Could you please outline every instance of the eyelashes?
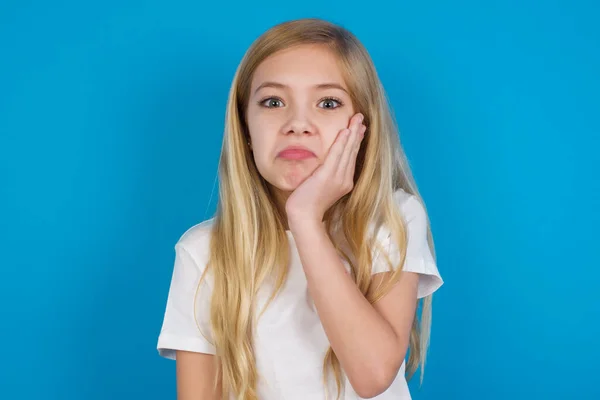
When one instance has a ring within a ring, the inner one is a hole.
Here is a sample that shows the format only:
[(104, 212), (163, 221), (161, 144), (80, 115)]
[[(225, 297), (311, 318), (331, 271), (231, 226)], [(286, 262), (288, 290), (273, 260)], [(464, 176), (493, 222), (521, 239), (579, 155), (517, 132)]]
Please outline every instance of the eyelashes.
[[(275, 101), (283, 103), (283, 100), (277, 96), (269, 96), (263, 98), (257, 102), (258, 105), (264, 108), (270, 109), (275, 108), (279, 108), (282, 106), (270, 106), (265, 104), (265, 102), (270, 101)], [(333, 107), (320, 107), (325, 109), (334, 110), (343, 106), (345, 104), (339, 98), (331, 96), (323, 98), (319, 100), (318, 105), (325, 101), (334, 102), (338, 104), (337, 106)]]

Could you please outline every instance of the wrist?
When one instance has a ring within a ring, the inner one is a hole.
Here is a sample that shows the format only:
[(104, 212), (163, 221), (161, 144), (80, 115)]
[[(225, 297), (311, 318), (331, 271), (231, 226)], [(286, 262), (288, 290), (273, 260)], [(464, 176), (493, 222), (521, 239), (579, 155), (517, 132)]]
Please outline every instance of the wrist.
[(313, 231), (317, 229), (325, 228), (325, 222), (320, 219), (313, 216), (304, 216), (298, 215), (296, 216), (288, 216), (288, 226), (290, 231), (294, 234), (305, 231)]

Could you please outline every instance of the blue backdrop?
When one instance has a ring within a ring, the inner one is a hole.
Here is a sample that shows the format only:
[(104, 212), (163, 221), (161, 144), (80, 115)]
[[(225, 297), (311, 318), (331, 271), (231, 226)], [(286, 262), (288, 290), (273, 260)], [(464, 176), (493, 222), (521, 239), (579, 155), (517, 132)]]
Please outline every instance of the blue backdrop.
[(0, 368), (1, 399), (175, 399), (175, 362), (160, 359), (155, 349), (171, 275), (175, 241), (187, 228), (211, 215), (216, 203), (215, 181), (227, 93), (237, 64), (252, 41), (265, 30), (283, 20), (315, 16), (345, 25), (363, 41), (372, 55), (396, 112), (404, 145), (427, 204), (436, 241), (439, 267), (447, 283), (434, 298), (434, 319), (429, 362), (423, 386), (410, 382), (416, 400), (600, 399), (597, 383), (600, 329), (597, 282), (600, 214), (599, 142), (600, 80), (600, 6), (594, 1), (546, 1), (376, 2), (212, 3), (186, 1), (56, 2), (4, 0), (0, 6), (0, 289), (2, 361)]

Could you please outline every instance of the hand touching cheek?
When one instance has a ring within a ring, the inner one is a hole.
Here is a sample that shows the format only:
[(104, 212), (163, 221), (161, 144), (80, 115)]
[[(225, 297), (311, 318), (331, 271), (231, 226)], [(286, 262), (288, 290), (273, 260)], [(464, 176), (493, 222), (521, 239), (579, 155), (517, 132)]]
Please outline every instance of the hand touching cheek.
[(354, 175), (356, 159), (366, 128), (362, 123), (364, 117), (359, 113), (351, 118), (348, 128), (343, 129), (339, 132), (324, 161), (310, 176), (295, 189), (288, 199), (285, 206), (288, 219), (288, 223), (290, 227), (294, 225), (308, 221), (320, 223), (325, 212), (337, 201), (352, 190), (354, 186)]

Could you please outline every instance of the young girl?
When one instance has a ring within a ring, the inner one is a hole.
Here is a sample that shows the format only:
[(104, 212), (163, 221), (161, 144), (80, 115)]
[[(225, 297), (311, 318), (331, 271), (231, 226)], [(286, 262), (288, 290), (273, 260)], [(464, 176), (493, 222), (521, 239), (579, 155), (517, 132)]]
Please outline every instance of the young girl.
[[(220, 195), (215, 217), (187, 229), (175, 246), (175, 263), (162, 327), (157, 346), (160, 355), (176, 361), (178, 399), (309, 400), (331, 398), (410, 399), (407, 382), (420, 364), (423, 370), (430, 328), (431, 294), (441, 286), (427, 214), (410, 172), (384, 92), (368, 53), (350, 31), (319, 19), (302, 19), (276, 25), (257, 39), (244, 56), (233, 80), (226, 112), (226, 124), (219, 167)], [(419, 319), (418, 299), (424, 299)]]

